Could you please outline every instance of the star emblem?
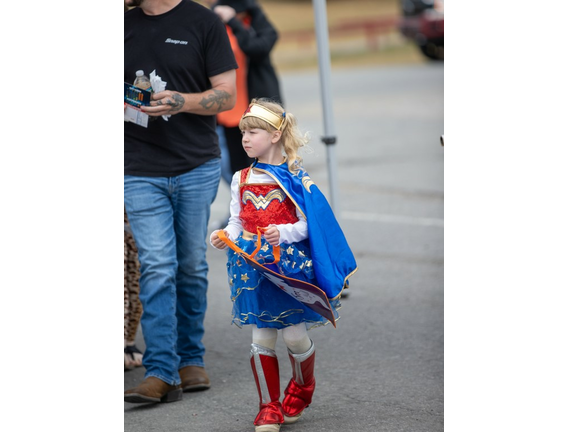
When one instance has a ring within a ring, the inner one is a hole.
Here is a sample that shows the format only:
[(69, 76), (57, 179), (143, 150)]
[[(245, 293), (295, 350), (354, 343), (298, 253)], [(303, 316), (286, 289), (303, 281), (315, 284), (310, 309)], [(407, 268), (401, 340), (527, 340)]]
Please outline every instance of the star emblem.
[(241, 280), (246, 283), (250, 278), (246, 275), (248, 274), (245, 274), (241, 276)]

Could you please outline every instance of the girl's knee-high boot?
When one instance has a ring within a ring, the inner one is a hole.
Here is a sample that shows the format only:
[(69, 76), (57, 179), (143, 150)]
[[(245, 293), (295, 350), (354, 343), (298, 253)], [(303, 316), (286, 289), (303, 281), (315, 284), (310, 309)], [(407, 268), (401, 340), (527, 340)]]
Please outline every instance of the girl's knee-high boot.
[(255, 428), (255, 432), (279, 432), (281, 423), (285, 423), (282, 408), (280, 401), (280, 384), (278, 360), (275, 351), (253, 343), (251, 347), (251, 366), (260, 398), (260, 407), (259, 412), (254, 422)]
[(302, 354), (294, 354), (289, 351), (289, 355), (292, 366), (293, 376), (284, 392), (285, 396), (282, 405), (284, 412), (285, 424), (293, 423), (297, 421), (301, 415), (304, 409), (308, 407), (312, 400), (312, 396), (315, 390), (315, 380), (314, 376), (315, 358), (315, 346), (312, 340), (312, 345), (308, 351)]

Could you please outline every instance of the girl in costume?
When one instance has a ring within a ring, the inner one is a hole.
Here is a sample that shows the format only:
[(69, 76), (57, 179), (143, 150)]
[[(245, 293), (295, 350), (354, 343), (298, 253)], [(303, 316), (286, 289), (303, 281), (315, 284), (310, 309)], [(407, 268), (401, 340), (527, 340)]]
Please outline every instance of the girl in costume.
[[(242, 132), (242, 145), (248, 156), (256, 160), (251, 166), (235, 173), (232, 180), (230, 212), (232, 216), (222, 234), (249, 255), (257, 248), (257, 235), (261, 234), (261, 248), (254, 257), (259, 264), (275, 262), (274, 247), (280, 246), (279, 272), (286, 276), (315, 285), (324, 290), (336, 319), (342, 290), (348, 286), (347, 280), (357, 269), (353, 255), (328, 203), (302, 167), (297, 151), (308, 142), (298, 129), (295, 116), (285, 112), (280, 104), (264, 99), (253, 99), (238, 125)], [(229, 248), (227, 266), (233, 304), (233, 322), (238, 326), (248, 325), (252, 327), (251, 365), (260, 399), (260, 410), (254, 422), (256, 432), (278, 432), (281, 424), (295, 423), (311, 402), (315, 387), (314, 371), (315, 361), (315, 345), (306, 332), (308, 328), (325, 324), (327, 320), (281, 289), (245, 261)], [(282, 337), (287, 347), (292, 367), (292, 376), (281, 401), (278, 360), (275, 351), (278, 330), (282, 331)], [(216, 249), (225, 249), (227, 245), (217, 229), (211, 234), (210, 242)]]

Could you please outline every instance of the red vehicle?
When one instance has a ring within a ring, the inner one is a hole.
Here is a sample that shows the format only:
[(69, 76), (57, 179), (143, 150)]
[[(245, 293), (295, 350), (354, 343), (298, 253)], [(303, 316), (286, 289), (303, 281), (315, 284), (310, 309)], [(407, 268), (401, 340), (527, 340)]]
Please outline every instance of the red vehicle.
[(434, 60), (444, 60), (444, 0), (402, 0), (402, 17), (399, 23), (399, 29), (402, 34), (411, 40), (414, 41), (424, 55), (428, 58)]

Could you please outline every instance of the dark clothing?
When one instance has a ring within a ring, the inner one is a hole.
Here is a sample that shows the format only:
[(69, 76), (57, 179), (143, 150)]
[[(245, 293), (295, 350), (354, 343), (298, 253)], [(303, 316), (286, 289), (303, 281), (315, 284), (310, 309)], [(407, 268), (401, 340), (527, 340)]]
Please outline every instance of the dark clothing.
[[(283, 104), (282, 96), (280, 92), (279, 81), (274, 68), (271, 63), (270, 54), (278, 39), (278, 33), (261, 9), (254, 0), (219, 0), (215, 5), (224, 5), (232, 7), (238, 13), (245, 12), (247, 16), (242, 20), (237, 16), (233, 18), (227, 23), (236, 38), (240, 49), (247, 56), (247, 89), (249, 101), (256, 98), (268, 98)], [(242, 146), (241, 130), (237, 127), (230, 127), (223, 125), (230, 161), (230, 168), (232, 173), (250, 166), (254, 160), (248, 157)]]
[[(209, 78), (237, 68), (224, 26), (217, 16), (208, 9), (190, 0), (183, 0), (175, 8), (161, 15), (151, 16), (144, 14), (141, 8), (134, 8), (125, 13), (124, 70), (124, 82), (133, 83), (136, 70), (143, 70), (148, 77), (153, 70), (167, 83), (166, 89), (183, 93), (200, 93), (211, 88)], [(171, 177), (183, 174), (220, 155), (215, 127), (215, 116), (205, 116), (179, 112), (165, 121), (162, 117), (148, 123), (148, 129), (132, 123), (125, 123), (124, 161), (125, 175), (156, 177)]]
[(278, 33), (274, 27), (270, 22), (260, 7), (255, 4), (251, 4), (247, 11), (251, 19), (249, 29), (236, 17), (232, 19), (227, 23), (231, 28), (238, 41), (240, 49), (247, 55), (248, 61), (248, 70), (247, 79), (248, 93), (250, 99), (263, 97), (272, 99), (282, 103), (282, 97), (280, 92), (279, 83), (275, 70), (270, 59), (270, 53), (278, 39)]

